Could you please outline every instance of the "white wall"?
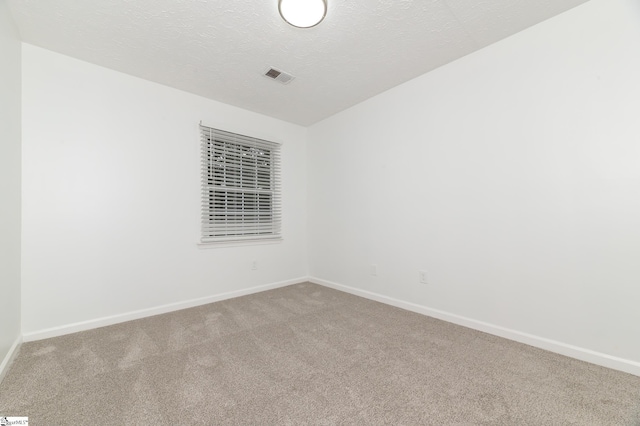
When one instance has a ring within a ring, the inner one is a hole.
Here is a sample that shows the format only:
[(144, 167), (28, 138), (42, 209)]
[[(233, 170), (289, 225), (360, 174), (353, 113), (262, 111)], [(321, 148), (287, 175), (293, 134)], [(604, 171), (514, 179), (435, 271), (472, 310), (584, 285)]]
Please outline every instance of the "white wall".
[[(306, 129), (116, 72), (29, 45), (23, 44), (23, 329), (25, 339), (43, 337), (42, 331), (73, 324), (264, 285), (296, 280), (307, 275), (306, 196)], [(199, 120), (207, 125), (283, 143), (283, 243), (211, 249), (198, 249), (200, 212)], [(258, 261), (258, 271), (251, 271), (252, 260)]]
[(12, 353), (11, 348), (16, 346), (20, 336), (20, 279), (21, 215), (21, 45), (19, 36), (4, 0), (0, 0), (0, 85), (0, 379)]
[[(309, 128), (309, 171), (310, 275), (324, 282), (347, 286), (432, 309), (494, 331), (507, 329), (542, 346), (547, 338), (570, 351), (572, 345), (596, 357), (618, 357), (640, 375), (640, 97), (640, 4), (633, 0), (595, 0), (391, 90)], [(418, 270), (427, 269), (429, 285), (418, 283)], [(370, 264), (378, 265), (378, 277), (370, 276)]]

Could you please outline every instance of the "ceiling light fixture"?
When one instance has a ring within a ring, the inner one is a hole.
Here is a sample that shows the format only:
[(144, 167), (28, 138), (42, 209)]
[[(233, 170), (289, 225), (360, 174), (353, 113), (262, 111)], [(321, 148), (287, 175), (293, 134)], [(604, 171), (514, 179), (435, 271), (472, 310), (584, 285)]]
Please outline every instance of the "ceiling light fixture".
[(327, 0), (279, 0), (279, 5), (278, 5), (280, 14), (286, 22), (293, 26), (301, 28), (310, 28), (320, 23), (325, 17), (327, 9)]

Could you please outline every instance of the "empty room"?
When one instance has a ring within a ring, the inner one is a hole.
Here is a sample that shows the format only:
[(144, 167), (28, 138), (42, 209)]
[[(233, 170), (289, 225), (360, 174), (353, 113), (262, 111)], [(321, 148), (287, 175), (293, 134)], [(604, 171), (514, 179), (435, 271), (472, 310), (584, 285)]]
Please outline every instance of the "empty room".
[(264, 425), (296, 424), (489, 425), (640, 425), (640, 3), (636, 0), (266, 0), (260, 1), (182, 0), (0, 0), (0, 425), (195, 424)]

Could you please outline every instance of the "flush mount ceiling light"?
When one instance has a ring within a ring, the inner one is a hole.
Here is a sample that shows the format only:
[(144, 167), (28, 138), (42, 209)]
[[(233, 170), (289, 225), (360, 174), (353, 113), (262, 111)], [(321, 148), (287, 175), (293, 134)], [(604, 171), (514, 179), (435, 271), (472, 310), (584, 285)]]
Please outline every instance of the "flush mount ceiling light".
[(325, 17), (327, 9), (327, 0), (279, 0), (279, 11), (282, 17), (285, 21), (293, 26), (301, 28), (307, 28), (312, 27), (320, 23)]

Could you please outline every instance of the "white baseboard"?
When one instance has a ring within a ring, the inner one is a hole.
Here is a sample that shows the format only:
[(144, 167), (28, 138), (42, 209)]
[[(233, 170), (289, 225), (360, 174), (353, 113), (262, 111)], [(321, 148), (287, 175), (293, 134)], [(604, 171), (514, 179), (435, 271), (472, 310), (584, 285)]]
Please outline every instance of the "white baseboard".
[(424, 306), (396, 299), (375, 293), (339, 284), (310, 276), (310, 282), (352, 294), (372, 300), (428, 316), (515, 341), (546, 350), (583, 361), (632, 374), (640, 377), (640, 362), (625, 359), (537, 336), (484, 322)]
[(1, 363), (0, 364), (0, 386), (11, 364), (17, 355), (23, 340), (22, 336), (18, 336)]
[(304, 282), (308, 281), (308, 276), (299, 278), (230, 292), (174, 303), (164, 305), (106, 317), (85, 321), (23, 334), (23, 340), (27, 342), (40, 340), (106, 326), (147, 317), (203, 305), (229, 299)]

